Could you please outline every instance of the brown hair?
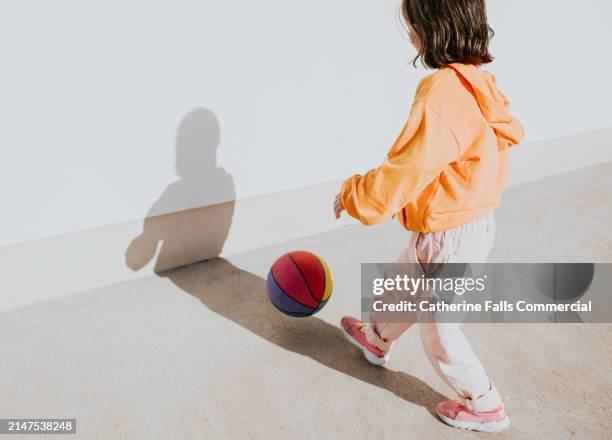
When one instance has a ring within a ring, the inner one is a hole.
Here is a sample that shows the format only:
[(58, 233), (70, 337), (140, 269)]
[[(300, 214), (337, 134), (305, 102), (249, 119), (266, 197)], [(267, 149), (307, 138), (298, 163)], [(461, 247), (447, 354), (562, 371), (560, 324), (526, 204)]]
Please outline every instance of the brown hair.
[(493, 32), (487, 21), (485, 0), (402, 0), (401, 13), (405, 21), (411, 25), (421, 42), (421, 47), (413, 62), (415, 66), (418, 59), (428, 68), (439, 68), (455, 62), (466, 64), (480, 65), (488, 63), (494, 60), (488, 48)]

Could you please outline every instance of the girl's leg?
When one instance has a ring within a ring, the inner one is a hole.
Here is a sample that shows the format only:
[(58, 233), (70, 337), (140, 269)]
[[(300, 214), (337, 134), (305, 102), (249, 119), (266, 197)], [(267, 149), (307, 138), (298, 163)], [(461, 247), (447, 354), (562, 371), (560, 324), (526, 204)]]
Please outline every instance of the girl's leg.
[[(485, 412), (498, 409), (502, 403), (499, 393), (489, 378), (476, 354), (460, 328), (461, 323), (446, 323), (436, 322), (436, 314), (429, 314), (423, 319), (419, 319), (421, 339), (429, 360), (437, 373), (458, 395), (466, 406), (475, 412)], [(419, 261), (437, 263), (485, 263), (494, 241), (495, 229), (494, 216), (491, 214), (483, 218), (458, 228), (434, 235), (418, 252)]]
[(437, 373), (458, 395), (469, 408), (478, 412), (490, 411), (500, 407), (502, 403), (501, 397), (486, 373), (480, 361), (460, 328), (460, 323), (434, 323), (419, 323), (421, 339), (429, 360)]
[[(392, 343), (415, 324), (417, 320), (417, 315), (413, 312), (404, 312), (392, 314), (389, 312), (384, 312), (379, 315), (375, 313), (370, 314), (370, 324), (366, 324), (366, 330), (365, 332), (368, 342), (386, 352), (390, 351)], [(409, 264), (418, 263), (417, 250), (417, 246), (423, 234), (416, 233), (412, 233), (407, 245), (398, 258), (396, 263), (401, 264)], [(386, 302), (397, 303), (401, 300), (407, 299), (405, 294), (401, 293), (386, 292), (381, 299)], [(398, 267), (401, 273), (386, 273), (385, 277), (393, 277), (397, 275), (403, 276), (406, 269), (410, 270), (410, 266), (406, 266)], [(410, 276), (420, 276), (417, 274), (407, 274)], [(391, 316), (393, 321), (389, 322)]]
[(414, 325), (415, 321), (410, 322), (397, 322), (377, 323), (366, 325), (366, 337), (369, 342), (384, 351), (389, 353), (393, 342), (401, 336), (405, 332)]

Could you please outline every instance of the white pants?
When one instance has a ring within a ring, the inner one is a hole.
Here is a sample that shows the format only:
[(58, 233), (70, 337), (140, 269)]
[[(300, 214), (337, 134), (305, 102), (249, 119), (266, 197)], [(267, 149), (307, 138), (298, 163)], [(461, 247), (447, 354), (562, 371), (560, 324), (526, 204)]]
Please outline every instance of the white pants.
[[(502, 404), (500, 396), (468, 341), (460, 329), (460, 323), (437, 323), (429, 318), (426, 322), (419, 322), (420, 334), (424, 348), (433, 367), (442, 379), (456, 392), (463, 403), (475, 411), (488, 411), (498, 407)], [(398, 259), (398, 263), (485, 263), (493, 244), (495, 233), (495, 222), (493, 212), (473, 222), (446, 231), (434, 233), (413, 233), (407, 246)], [(385, 351), (389, 350), (393, 341), (397, 339), (418, 320), (417, 315), (413, 313), (404, 317), (401, 322), (388, 322), (380, 321), (372, 314), (372, 324), (367, 326), (366, 333), (368, 341)]]

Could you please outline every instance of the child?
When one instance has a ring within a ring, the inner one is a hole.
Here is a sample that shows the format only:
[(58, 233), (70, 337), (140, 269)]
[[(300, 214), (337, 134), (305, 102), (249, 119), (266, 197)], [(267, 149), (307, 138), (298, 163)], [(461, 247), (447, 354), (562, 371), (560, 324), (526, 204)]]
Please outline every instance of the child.
[[(402, 0), (402, 16), (407, 23), (410, 39), (418, 54), (413, 63), (419, 58), (425, 66), (437, 70), (419, 83), (412, 106), (409, 119), (381, 165), (363, 175), (356, 175), (345, 181), (333, 204), (337, 218), (343, 210), (366, 225), (374, 224), (394, 215), (405, 228), (413, 232), (408, 239), (408, 245), (399, 258), (401, 263), (485, 262), (492, 245), (495, 233), (493, 212), (499, 204), (508, 169), (508, 149), (522, 140), (524, 131), (520, 123), (508, 113), (508, 101), (497, 88), (494, 76), (479, 67), (494, 60), (487, 48), (492, 34), (487, 22), (484, 0)], [(444, 381), (455, 390), (460, 399), (442, 402), (437, 405), (436, 412), (444, 422), (454, 427), (490, 432), (502, 431), (510, 424), (498, 392), (457, 324), (428, 322), (419, 324), (422, 341), (432, 366)], [(363, 323), (353, 317), (343, 317), (341, 325), (349, 340), (360, 347), (369, 361), (378, 365), (386, 363), (393, 342), (414, 323), (415, 317), (407, 322), (383, 322)]]

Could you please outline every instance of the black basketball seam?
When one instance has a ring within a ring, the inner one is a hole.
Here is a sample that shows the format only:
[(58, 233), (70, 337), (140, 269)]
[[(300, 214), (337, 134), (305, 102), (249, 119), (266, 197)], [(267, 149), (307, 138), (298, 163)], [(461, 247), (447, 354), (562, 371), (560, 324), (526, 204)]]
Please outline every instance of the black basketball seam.
[[(311, 296), (315, 302), (316, 302), (319, 306), (322, 300), (317, 299), (314, 295), (309, 285), (308, 281), (302, 272), (300, 268), (296, 262), (290, 254), (287, 254), (295, 266), (302, 277), (306, 285)], [(325, 275), (325, 271), (323, 270), (324, 275)]]
[(274, 308), (279, 311), (289, 316), (296, 317), (307, 317), (311, 316), (316, 313), (319, 309), (316, 309), (311, 313), (294, 312), (287, 310), (282, 309), (272, 302), (271, 302)]
[(317, 308), (317, 310), (319, 310), (323, 308), (326, 304), (328, 302), (329, 298), (328, 299), (321, 301), (320, 305)]
[(279, 308), (277, 308), (278, 310), (287, 315), (296, 318), (300, 318), (309, 317), (316, 313), (317, 311), (312, 312), (314, 313), (300, 313), (287, 311)]
[(301, 305), (310, 309), (313, 309), (313, 307), (302, 303), (296, 299), (294, 298), (283, 289), (276, 278), (275, 277), (272, 269), (271, 268), (270, 273), (271, 275), (278, 288), (288, 297), (297, 303)]

